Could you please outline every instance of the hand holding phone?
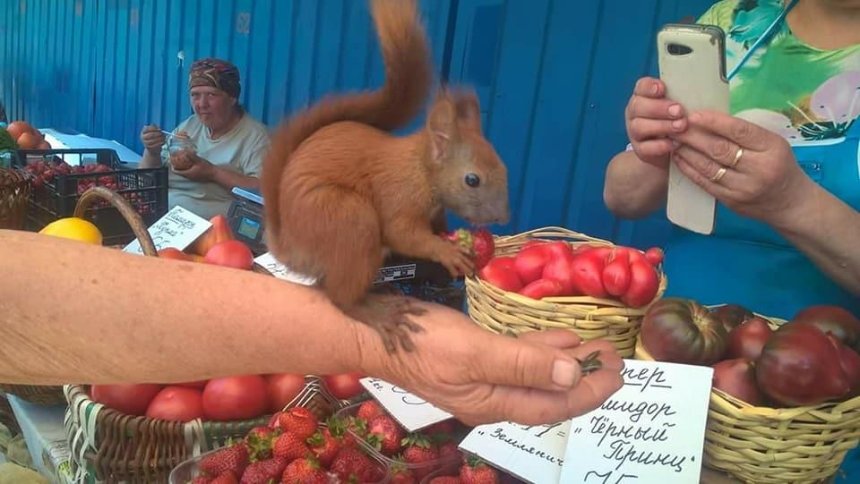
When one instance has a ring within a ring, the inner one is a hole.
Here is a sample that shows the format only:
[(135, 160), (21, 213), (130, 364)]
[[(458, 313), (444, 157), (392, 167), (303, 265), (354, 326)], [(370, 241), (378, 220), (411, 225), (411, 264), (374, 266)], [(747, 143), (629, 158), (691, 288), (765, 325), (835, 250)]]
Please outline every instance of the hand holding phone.
[[(725, 34), (719, 27), (693, 24), (668, 24), (658, 33), (657, 42), (660, 77), (666, 87), (666, 98), (682, 105), (686, 113), (701, 110), (729, 112), (729, 87), (725, 71)], [(672, 223), (702, 234), (711, 234), (714, 229), (716, 209), (716, 199), (685, 176), (674, 163), (670, 162), (667, 199), (667, 216)]]

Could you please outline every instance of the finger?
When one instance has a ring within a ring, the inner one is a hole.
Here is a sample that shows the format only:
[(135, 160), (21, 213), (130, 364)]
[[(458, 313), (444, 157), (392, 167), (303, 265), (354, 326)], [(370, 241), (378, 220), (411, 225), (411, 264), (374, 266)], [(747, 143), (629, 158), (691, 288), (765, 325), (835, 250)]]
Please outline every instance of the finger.
[(673, 136), (678, 142), (689, 147), (689, 148), (705, 155), (710, 159), (718, 163), (723, 166), (730, 167), (738, 171), (744, 171), (743, 164), (735, 163), (737, 157), (740, 149), (740, 146), (730, 140), (700, 127), (696, 126), (683, 133)]
[(684, 132), (687, 126), (687, 122), (685, 118), (670, 120), (653, 119), (641, 117), (635, 117), (628, 122), (628, 130), (632, 141), (644, 141), (656, 138), (663, 138), (672, 135), (677, 136)]
[(561, 349), (569, 349), (578, 347), (582, 343), (582, 339), (575, 332), (567, 330), (549, 330), (545, 331), (529, 331), (518, 335), (519, 339), (531, 342), (537, 344), (543, 344)]
[[(739, 174), (736, 170), (726, 168), (723, 164), (715, 161), (708, 156), (693, 148), (685, 145), (676, 149), (673, 156), (684, 160), (704, 177), (716, 185), (723, 186), (736, 186)], [(721, 169), (726, 171), (718, 181), (713, 181)]]
[(581, 368), (574, 358), (562, 350), (552, 350), (546, 345), (534, 344), (523, 340), (498, 336), (491, 351), (482, 352), (480, 359), (475, 360), (480, 374), (474, 380), (493, 384), (556, 391), (568, 390), (576, 385), (581, 379)]
[(627, 116), (631, 119), (639, 117), (653, 119), (669, 120), (683, 118), (684, 112), (680, 104), (668, 99), (655, 99), (642, 96), (633, 96), (627, 106)]
[[(685, 157), (674, 155), (673, 161), (684, 175), (707, 192), (719, 199), (726, 200), (728, 194), (728, 190), (720, 184), (715, 183), (710, 180), (710, 177), (705, 175), (701, 172), (689, 161)], [(727, 172), (720, 182), (725, 184), (725, 178), (731, 174)]]
[(646, 158), (650, 159), (661, 158), (665, 159), (667, 157), (671, 154), (674, 148), (673, 142), (669, 139), (656, 139), (639, 142), (634, 145), (637, 154), (642, 158)]
[(689, 116), (690, 124), (704, 129), (725, 138), (746, 149), (757, 151), (766, 151), (769, 146), (769, 138), (777, 135), (748, 121), (722, 113), (714, 111), (698, 111)]
[(665, 94), (665, 86), (663, 82), (658, 79), (651, 77), (643, 77), (638, 80), (634, 88), (634, 96), (639, 96), (653, 98), (662, 98)]

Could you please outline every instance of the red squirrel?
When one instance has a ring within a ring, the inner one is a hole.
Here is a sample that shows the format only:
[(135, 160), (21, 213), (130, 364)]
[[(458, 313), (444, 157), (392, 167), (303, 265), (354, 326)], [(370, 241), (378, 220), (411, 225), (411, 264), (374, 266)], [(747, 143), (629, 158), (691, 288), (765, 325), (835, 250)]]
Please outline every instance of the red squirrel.
[(316, 277), (322, 290), (344, 313), (377, 329), (389, 351), (396, 351), (398, 342), (407, 352), (414, 348), (409, 333), (423, 330), (407, 316), (422, 313), (404, 296), (382, 296), (369, 291), (388, 251), (441, 263), (454, 277), (473, 272), (473, 263), (466, 250), (434, 233), (430, 223), (448, 208), (472, 224), (505, 223), (509, 217), (506, 167), (481, 131), (479, 103), (473, 92), (442, 89), (431, 104), (424, 128), (402, 138), (389, 133), (416, 117), (427, 103), (433, 82), (432, 59), (415, 0), (372, 0), (370, 5), (386, 68), (385, 84), (377, 90), (327, 97), (283, 122), (273, 134), (270, 151), (264, 162), (261, 179), (268, 248), (274, 257), (295, 271)]

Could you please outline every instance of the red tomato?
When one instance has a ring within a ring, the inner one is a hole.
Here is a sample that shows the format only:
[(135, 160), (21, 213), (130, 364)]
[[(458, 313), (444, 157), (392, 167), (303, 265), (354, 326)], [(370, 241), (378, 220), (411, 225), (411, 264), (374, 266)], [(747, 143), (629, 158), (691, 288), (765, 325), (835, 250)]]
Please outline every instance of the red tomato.
[(208, 382), (203, 391), (203, 410), (205, 418), (209, 420), (222, 421), (244, 420), (258, 417), (262, 415), (269, 409), (266, 380), (260, 375), (247, 375), (212, 379)]
[(547, 297), (560, 296), (563, 292), (563, 287), (561, 282), (551, 279), (537, 279), (526, 286), (519, 292), (524, 296), (539, 300)]
[(542, 280), (547, 279), (559, 282), (561, 286), (561, 292), (553, 295), (576, 295), (577, 289), (573, 279), (573, 274), (571, 270), (572, 256), (561, 255), (550, 260), (544, 268), (541, 279), (530, 284), (530, 285)]
[(617, 297), (622, 296), (628, 289), (630, 285), (631, 273), (628, 252), (621, 250), (616, 250), (610, 255), (609, 260), (602, 272), (602, 281), (608, 294)]
[(646, 305), (652, 301), (656, 295), (659, 288), (659, 277), (654, 266), (645, 260), (637, 260), (630, 263), (630, 270), (631, 276), (630, 285), (628, 289), (621, 298), (621, 301), (629, 307), (638, 308)]
[(544, 250), (549, 253), (550, 259), (553, 260), (559, 258), (564, 258), (568, 260), (572, 259), (573, 255), (573, 250), (569, 244), (565, 242), (561, 241), (554, 241), (548, 243), (544, 245)]
[(636, 261), (642, 261), (650, 263), (647, 258), (644, 252), (638, 249), (631, 247), (617, 247), (621, 250), (625, 250), (628, 254), (628, 259), (631, 264)]
[(604, 266), (604, 253), (598, 249), (593, 249), (581, 253), (574, 258), (571, 264), (572, 279), (577, 290), (581, 293), (592, 297), (601, 298), (607, 297), (607, 293), (603, 284), (602, 277)]
[(137, 416), (143, 416), (152, 400), (162, 389), (164, 385), (152, 384), (110, 384), (106, 385), (92, 385), (91, 390), (91, 398), (95, 401), (125, 414)]
[(305, 379), (303, 375), (284, 373), (282, 374), (274, 374), (266, 376), (270, 406), (270, 411), (274, 413), (280, 411), (296, 397), (305, 386)]
[(178, 386), (168, 386), (163, 389), (157, 394), (148, 407), (146, 413), (146, 417), (171, 421), (187, 422), (199, 418), (203, 418), (202, 394), (199, 390)]
[(227, 240), (216, 244), (206, 252), (204, 259), (206, 263), (246, 270), (250, 270), (253, 266), (254, 259), (253, 254), (246, 244), (237, 240)]
[(751, 361), (741, 358), (724, 360), (714, 364), (713, 387), (754, 406), (759, 406), (763, 404), (765, 399), (758, 387), (755, 378), (755, 372), (754, 367)]
[(359, 381), (364, 376), (358, 372), (350, 372), (350, 373), (327, 375), (323, 377), (324, 384), (330, 393), (337, 398), (343, 400), (350, 399), (366, 391)]
[(540, 278), (542, 274), (544, 267), (550, 258), (550, 254), (546, 249), (546, 245), (539, 245), (524, 249), (519, 251), (515, 257), (514, 263), (518, 277), (524, 284), (528, 284)]
[(728, 334), (728, 340), (727, 349), (725, 357), (729, 359), (743, 358), (754, 362), (760, 355), (765, 344), (773, 333), (773, 331), (765, 320), (759, 317), (754, 316), (733, 329)]
[(645, 257), (652, 265), (657, 266), (663, 262), (664, 258), (664, 253), (662, 249), (658, 247), (650, 247), (645, 253)]
[(488, 262), (478, 273), (479, 277), (486, 282), (505, 291), (512, 292), (518, 291), (524, 286), (516, 272), (514, 265), (514, 257), (495, 257)]

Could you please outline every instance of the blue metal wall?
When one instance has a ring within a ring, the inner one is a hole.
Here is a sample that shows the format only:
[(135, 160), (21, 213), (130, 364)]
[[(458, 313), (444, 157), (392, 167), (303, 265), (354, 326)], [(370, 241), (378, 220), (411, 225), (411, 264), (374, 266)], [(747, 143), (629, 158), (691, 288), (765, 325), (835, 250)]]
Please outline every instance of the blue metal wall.
[[(190, 63), (201, 56), (230, 58), (241, 70), (243, 85), (242, 101), (252, 115), (273, 127), (286, 114), (331, 91), (372, 87), (382, 82), (382, 65), (364, 0), (3, 0), (0, 4), (0, 93), (11, 118), (26, 119), (38, 126), (73, 130), (118, 141), (141, 151), (138, 133), (144, 124), (155, 123), (169, 130), (191, 113), (185, 85)], [(423, 0), (422, 5), (440, 76), (474, 85), (481, 98), (485, 131), (510, 169), (513, 221), (501, 231), (513, 232), (555, 223), (593, 235), (639, 245), (659, 243), (668, 227), (661, 215), (638, 223), (619, 222), (608, 213), (602, 201), (603, 174), (608, 160), (626, 145), (622, 112), (636, 78), (656, 71), (653, 37), (661, 24), (701, 14), (713, 0)]]

